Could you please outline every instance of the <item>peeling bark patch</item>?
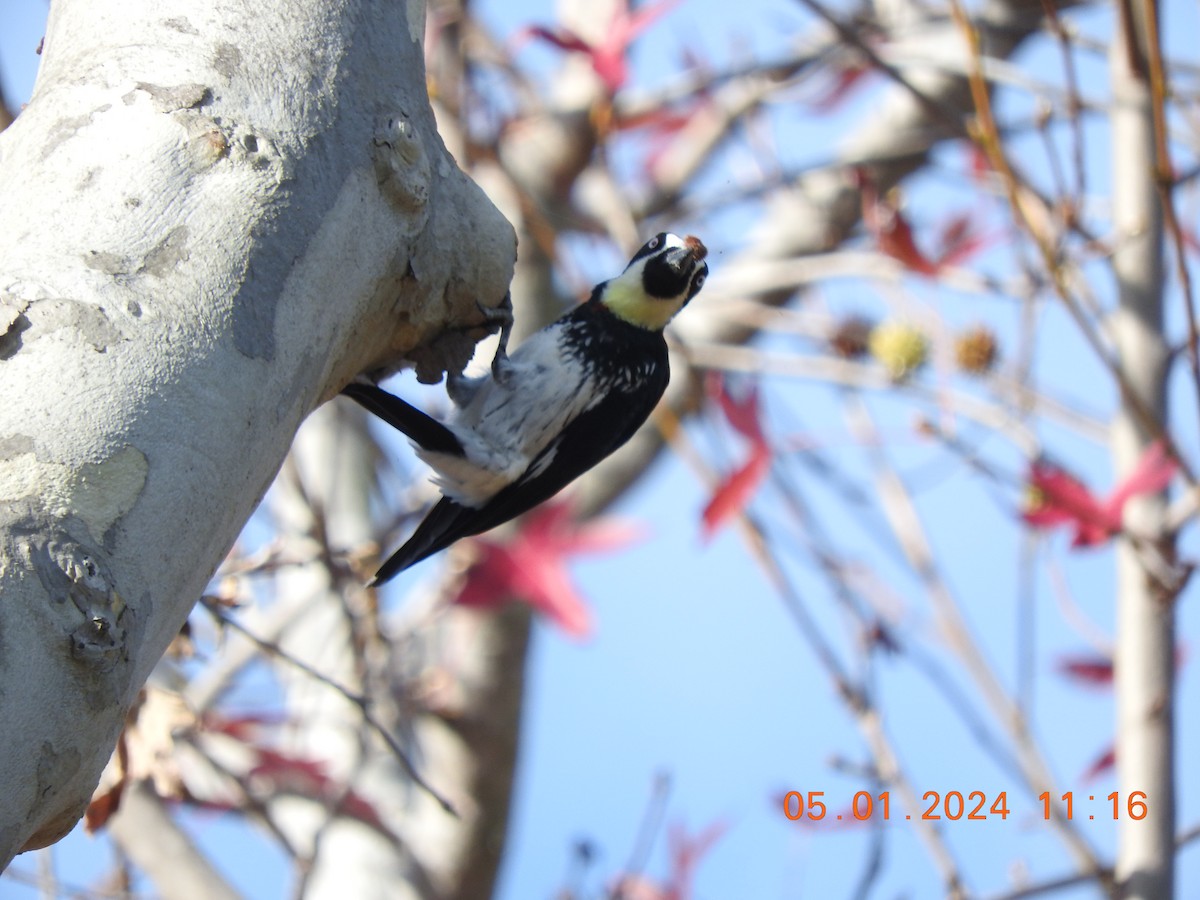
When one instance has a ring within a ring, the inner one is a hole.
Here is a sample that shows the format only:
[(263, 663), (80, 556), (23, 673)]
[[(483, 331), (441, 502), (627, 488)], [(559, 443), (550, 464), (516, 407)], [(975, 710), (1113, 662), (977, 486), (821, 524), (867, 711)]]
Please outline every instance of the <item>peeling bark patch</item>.
[(106, 251), (88, 251), (83, 257), (84, 264), (88, 267), (114, 277), (145, 274), (162, 277), (168, 274), (180, 262), (188, 259), (187, 239), (190, 233), (186, 226), (180, 225), (174, 228), (138, 262), (129, 257)]
[(41, 152), (42, 161), (47, 160), (61, 144), (72, 138), (75, 134), (90, 124), (94, 116), (109, 109), (111, 105), (107, 104), (89, 114), (60, 119), (49, 134)]
[(140, 496), (148, 471), (147, 459), (137, 448), (127, 445), (102, 462), (87, 464), (74, 468), (62, 463), (40, 460), (35, 452), (16, 453), (7, 457), (0, 455), (6, 464), (0, 470), (0, 496), (12, 499), (39, 498), (37, 503), (56, 519), (75, 517), (83, 521), (92, 534), (104, 535), (113, 524), (129, 511)]
[(30, 305), (29, 301), (21, 300), (8, 294), (0, 295), (0, 361), (13, 357), (23, 347), (21, 335), (32, 326), (25, 313)]
[(232, 79), (242, 66), (242, 52), (234, 45), (224, 41), (216, 46), (212, 60), (212, 64), (217, 73), (227, 80)]
[(37, 765), (37, 792), (40, 799), (46, 800), (58, 793), (56, 785), (70, 780), (76, 775), (80, 767), (81, 759), (80, 753), (73, 746), (61, 754), (56, 751), (51, 743), (47, 741), (41, 745)]
[(178, 263), (188, 258), (187, 243), (189, 232), (186, 226), (180, 225), (171, 230), (165, 238), (152, 250), (146, 255), (140, 272), (161, 277), (170, 273)]
[(36, 447), (32, 436), (24, 434), (10, 434), (0, 438), (0, 460), (6, 460), (24, 454), (33, 452)]
[(40, 300), (30, 304), (26, 314), (29, 324), (22, 339), (27, 344), (64, 330), (73, 341), (89, 344), (96, 352), (104, 353), (112, 345), (123, 339), (121, 331), (110, 320), (103, 308), (69, 299)]
[(189, 19), (185, 17), (175, 17), (162, 20), (161, 24), (165, 27), (183, 34), (194, 35), (199, 35), (199, 31), (191, 24)]
[[(64, 786), (72, 783), (81, 769), (83, 758), (77, 749), (70, 747), (60, 754), (48, 740), (41, 744), (36, 767), (36, 794), (39, 806), (43, 807), (61, 794)], [(55, 843), (72, 829), (83, 811), (82, 801), (41, 822), (37, 831), (31, 835), (21, 848), (20, 852), (40, 849)]]
[(0, 361), (12, 358), (22, 347), (21, 334), (30, 328), (31, 324), (26, 316), (19, 314), (0, 337)]
[(132, 261), (125, 257), (112, 252), (91, 250), (86, 252), (81, 259), (88, 268), (113, 276), (126, 275), (130, 274), (134, 268)]
[(211, 90), (205, 85), (197, 83), (187, 83), (168, 87), (146, 82), (138, 82), (136, 88), (123, 96), (122, 100), (129, 106), (136, 101), (136, 92), (141, 91), (149, 95), (156, 110), (165, 114), (186, 109), (192, 109), (212, 102)]
[(474, 353), (476, 341), (465, 332), (446, 332), (427, 345), (416, 348), (408, 354), (414, 365), (418, 382), (425, 384), (436, 384), (441, 380), (443, 372), (462, 372)]
[(426, 4), (417, 0), (406, 0), (406, 16), (410, 37), (414, 44), (418, 43), (424, 38), (426, 18)]

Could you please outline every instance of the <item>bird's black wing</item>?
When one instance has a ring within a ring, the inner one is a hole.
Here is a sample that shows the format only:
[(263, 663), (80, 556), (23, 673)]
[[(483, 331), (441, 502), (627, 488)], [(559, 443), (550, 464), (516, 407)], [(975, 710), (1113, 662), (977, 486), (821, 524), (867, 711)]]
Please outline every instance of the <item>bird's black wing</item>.
[(465, 524), (480, 511), (459, 504), (444, 496), (430, 511), (407, 541), (387, 559), (377, 572), (371, 586), (377, 586), (387, 581), (409, 567), (448, 546), (464, 535), (476, 533)]
[[(380, 584), (412, 565), (468, 536), (479, 534), (510, 520), (548, 499), (628, 441), (649, 416), (666, 388), (668, 377), (664, 367), (662, 374), (636, 392), (612, 391), (570, 423), (559, 438), (547, 446), (534, 460), (525, 474), (478, 508), (465, 507), (445, 497), (437, 503), (407, 542), (390, 557), (377, 573), (374, 584)], [(553, 458), (539, 471), (541, 464), (549, 453)]]
[[(524, 475), (498, 493), (479, 509), (469, 523), (472, 529), (459, 536), (483, 532), (526, 512), (554, 495), (580, 475), (589, 470), (628, 441), (647, 419), (664, 392), (669, 379), (664, 365), (660, 375), (634, 392), (610, 391), (598, 402), (575, 418), (533, 461)], [(551, 454), (553, 458), (541, 468), (545, 458)]]
[(353, 382), (342, 389), (342, 393), (353, 399), (369, 411), (416, 442), (422, 449), (461, 456), (464, 452), (461, 442), (448, 427), (405, 401), (374, 385)]

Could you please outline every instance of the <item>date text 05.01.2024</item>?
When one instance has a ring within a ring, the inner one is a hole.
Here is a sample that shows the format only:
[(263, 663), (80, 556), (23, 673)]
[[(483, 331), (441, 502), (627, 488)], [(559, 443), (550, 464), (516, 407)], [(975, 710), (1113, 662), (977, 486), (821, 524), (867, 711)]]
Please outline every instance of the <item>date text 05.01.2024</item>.
[[(1098, 819), (1144, 819), (1148, 810), (1146, 792), (1134, 791), (1124, 796), (1115, 791), (1105, 796), (1075, 794), (1068, 791), (1055, 800), (1047, 790), (1038, 796), (1043, 819), (1060, 818), (1069, 820), (1077, 818)], [(819, 821), (825, 819), (866, 821), (874, 818), (891, 819), (889, 790), (873, 794), (867, 791), (856, 791), (844, 812), (830, 812), (826, 804), (824, 791), (789, 791), (783, 797), (783, 812), (789, 820)], [(981, 791), (962, 792), (958, 791), (926, 791), (921, 799), (926, 808), (918, 815), (904, 814), (903, 819), (984, 821), (990, 819), (1006, 820), (1010, 814), (1007, 792), (1002, 791), (992, 797)]]

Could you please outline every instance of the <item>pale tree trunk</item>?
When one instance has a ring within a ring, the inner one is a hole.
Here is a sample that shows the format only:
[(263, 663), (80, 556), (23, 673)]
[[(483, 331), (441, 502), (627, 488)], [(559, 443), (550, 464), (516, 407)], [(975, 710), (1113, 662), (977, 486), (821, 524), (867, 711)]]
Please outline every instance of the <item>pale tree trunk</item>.
[(0, 139), (0, 384), (0, 617), (0, 862), (66, 834), (84, 808), (142, 682), (182, 623), (280, 464), (301, 419), (356, 372), (409, 356), (427, 378), (463, 362), (484, 320), (476, 302), (493, 305), (505, 294), (515, 246), (511, 229), (444, 151), (428, 107), (422, 59), (423, 3), (294, 0), (200, 5), (179, 0), (58, 0), (51, 9), (39, 77), (30, 105)]
[[(1111, 443), (1116, 477), (1120, 482), (1155, 438), (1153, 422), (1166, 423), (1166, 375), (1169, 353), (1163, 334), (1163, 216), (1156, 181), (1156, 143), (1148, 62), (1147, 13), (1150, 3), (1123, 2), (1117, 36), (1111, 49), (1114, 249), (1113, 264), (1118, 290), (1118, 306), (1111, 323), (1118, 361), (1127, 376), (1129, 389), (1113, 422)], [(1123, 539), (1117, 547), (1115, 676), (1119, 835), (1115, 875), (1121, 898), (1165, 898), (1173, 896), (1175, 808), (1173, 750), (1174, 689), (1174, 590), (1162, 583), (1162, 569), (1147, 565), (1149, 549)], [(1126, 507), (1124, 522), (1130, 533), (1157, 545), (1168, 559), (1170, 541), (1165, 536), (1166, 499), (1161, 493), (1133, 498)], [(1135, 791), (1144, 793), (1147, 814), (1141, 822), (1130, 818), (1128, 804)]]
[[(284, 569), (275, 583), (276, 603), (294, 611), (274, 645), (355, 694), (368, 698), (373, 717), (403, 744), (425, 780), (446, 796), (456, 810), (452, 816), (428, 793), (417, 788), (392, 750), (367, 726), (359, 710), (336, 689), (283, 662), (275, 667), (285, 691), (286, 721), (293, 723), (281, 748), (291, 757), (320, 763), (342, 797), (313, 798), (281, 795), (262, 798), (269, 814), (299, 855), (303, 896), (311, 898), (478, 898), (490, 895), (500, 860), (516, 753), (516, 721), (520, 708), (525, 629), (504, 627), (512, 616), (465, 611), (433, 612), (418, 601), (406, 603), (398, 617), (379, 618), (374, 591), (364, 588), (358, 574), (329, 566), (327, 553), (340, 559), (370, 543), (374, 531), (369, 513), (377, 450), (365, 431), (366, 414), (348, 404), (324, 406), (306, 420), (272, 496), (272, 509), (291, 557), (311, 561)], [(351, 794), (368, 802), (385, 827), (370, 828), (338, 807)], [(414, 629), (411, 619), (429, 623)]]
[(150, 783), (141, 780), (127, 786), (122, 798), (119, 814), (110, 820), (110, 833), (126, 855), (155, 885), (157, 894), (163, 900), (239, 900), (239, 895), (224, 879), (211, 860), (201, 853), (189, 835), (181, 828), (163, 799), (158, 796)]

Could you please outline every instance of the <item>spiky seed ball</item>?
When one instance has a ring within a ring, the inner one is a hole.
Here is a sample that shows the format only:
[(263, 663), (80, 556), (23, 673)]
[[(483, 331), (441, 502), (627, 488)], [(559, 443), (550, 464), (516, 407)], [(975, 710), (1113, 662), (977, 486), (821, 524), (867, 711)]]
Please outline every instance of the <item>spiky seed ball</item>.
[(839, 321), (829, 338), (830, 348), (834, 354), (844, 359), (859, 359), (867, 353), (871, 333), (875, 324), (864, 316), (852, 315)]
[(883, 365), (892, 379), (898, 381), (903, 380), (921, 367), (927, 360), (929, 352), (928, 338), (920, 331), (908, 323), (893, 321), (885, 321), (874, 328), (869, 337), (869, 350), (873, 357)]
[(970, 374), (979, 375), (986, 373), (993, 367), (998, 357), (998, 344), (994, 333), (984, 325), (978, 325), (961, 334), (956, 338), (954, 347), (956, 363), (961, 370)]

